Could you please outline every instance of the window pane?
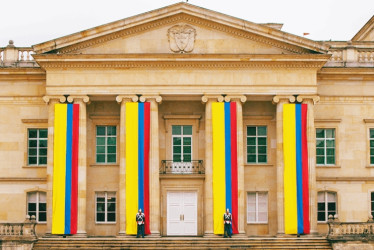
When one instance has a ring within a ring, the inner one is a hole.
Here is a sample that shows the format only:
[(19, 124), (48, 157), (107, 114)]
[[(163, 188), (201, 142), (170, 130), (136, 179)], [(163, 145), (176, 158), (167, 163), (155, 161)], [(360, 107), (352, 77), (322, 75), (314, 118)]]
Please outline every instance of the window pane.
[(327, 148), (326, 150), (327, 156), (334, 156), (335, 154), (335, 149), (333, 148)]
[(180, 154), (181, 152), (181, 146), (174, 146), (173, 149), (173, 153), (177, 153)]
[(96, 211), (99, 212), (104, 212), (105, 210), (105, 203), (97, 203), (96, 206)]
[(186, 153), (191, 154), (191, 146), (184, 146), (183, 149), (183, 153)]
[(176, 162), (181, 162), (181, 155), (174, 154), (173, 157), (173, 161)]
[(183, 145), (191, 145), (191, 137), (184, 137), (183, 140)]
[(374, 164), (374, 157), (370, 157), (370, 164)]
[(29, 165), (37, 164), (37, 157), (29, 157)]
[(39, 157), (39, 163), (37, 164), (42, 165), (43, 165), (47, 164), (47, 157)]
[(251, 222), (256, 222), (256, 212), (248, 212), (248, 221)]
[(110, 222), (115, 222), (116, 218), (115, 213), (108, 213), (108, 216), (107, 221)]
[(186, 135), (192, 135), (192, 126), (183, 126), (183, 134)]
[(28, 143), (29, 147), (37, 147), (37, 140), (29, 140), (29, 145)]
[(323, 130), (325, 129), (316, 129), (316, 138), (324, 138), (325, 131)]
[(258, 149), (258, 153), (262, 154), (266, 153), (266, 146), (259, 146)]
[(35, 148), (29, 148), (28, 153), (29, 156), (36, 156), (37, 154), (37, 149)]
[(317, 164), (319, 164), (323, 165), (324, 163), (324, 157), (322, 156), (317, 156)]
[(325, 217), (325, 212), (318, 212), (318, 221), (325, 221), (326, 220)]
[(327, 201), (330, 202), (335, 202), (336, 200), (336, 194), (331, 192), (328, 192), (327, 195)]
[(326, 129), (326, 138), (335, 138), (335, 129)]
[(36, 211), (36, 203), (28, 203), (28, 209), (29, 213), (31, 211)]
[(37, 138), (37, 129), (29, 129), (28, 138)]
[(258, 222), (266, 222), (267, 220), (267, 212), (259, 212), (258, 215)]
[(108, 153), (116, 153), (116, 146), (108, 146), (107, 149), (108, 149)]
[(116, 127), (114, 126), (108, 126), (107, 129), (107, 135), (115, 136), (116, 134)]
[(46, 156), (47, 154), (47, 149), (45, 148), (41, 148), (43, 149), (39, 149), (39, 155), (42, 156)]
[(318, 211), (325, 211), (325, 203), (318, 203)]
[(328, 156), (327, 159), (327, 164), (335, 164), (335, 157), (333, 156)]
[(44, 212), (46, 211), (46, 203), (39, 203), (39, 211)]
[(47, 138), (48, 136), (48, 130), (46, 129), (40, 129), (39, 132), (39, 138)]
[(316, 146), (319, 147), (324, 147), (325, 143), (324, 144), (324, 140), (317, 140), (316, 142)]
[(41, 222), (46, 222), (46, 212), (39, 212), (39, 216), (38, 221)]
[(328, 203), (328, 211), (335, 211), (336, 210), (336, 206), (335, 202), (331, 203)]
[(316, 154), (320, 156), (323, 156), (324, 154), (324, 148), (317, 148), (316, 150)]
[(107, 140), (107, 145), (116, 145), (116, 137), (108, 137)]
[(116, 207), (115, 204), (116, 203), (108, 203), (107, 208), (109, 213), (110, 212), (114, 212)]
[(101, 136), (105, 135), (105, 130), (106, 130), (104, 126), (98, 126), (97, 129), (97, 134), (95, 135), (100, 135)]
[(105, 145), (105, 137), (97, 137), (96, 140), (97, 143), (95, 144), (100, 145)]
[(324, 202), (325, 200), (325, 192), (318, 192), (318, 204), (320, 202)]
[(108, 154), (107, 157), (107, 163), (115, 163), (116, 161), (116, 155), (114, 154)]
[(42, 139), (44, 140), (39, 140), (39, 147), (47, 147), (47, 140), (46, 140)]
[(173, 145), (181, 145), (181, 138), (179, 137), (174, 137), (173, 140)]
[(370, 129), (370, 138), (374, 138), (374, 129)]
[(191, 155), (184, 155), (183, 157), (183, 161), (186, 162), (191, 162)]
[(370, 151), (370, 155), (374, 155), (374, 148), (371, 148)]
[(370, 147), (374, 147), (374, 140), (371, 140), (370, 143)]
[(97, 146), (96, 149), (96, 153), (105, 153), (105, 146)]
[(98, 154), (96, 157), (96, 162), (99, 163), (105, 163), (105, 155), (103, 154)]
[(247, 153), (251, 154), (255, 154), (256, 152), (256, 147), (254, 146), (248, 146), (247, 149)]
[(258, 138), (258, 145), (266, 145), (266, 138)]
[(259, 155), (258, 158), (258, 162), (261, 163), (266, 163), (267, 161), (267, 156), (265, 155)]
[(181, 135), (181, 126), (172, 126), (172, 135)]
[(258, 127), (258, 135), (263, 136), (267, 135), (267, 128), (264, 126), (260, 126), (262, 127)]
[(335, 147), (335, 140), (327, 140), (326, 143), (326, 147)]
[(105, 214), (103, 213), (97, 213), (97, 221), (100, 222), (104, 222), (105, 220)]
[(256, 163), (256, 155), (247, 155), (247, 162), (250, 163)]
[(247, 127), (247, 135), (250, 136), (255, 136), (256, 134), (256, 127)]

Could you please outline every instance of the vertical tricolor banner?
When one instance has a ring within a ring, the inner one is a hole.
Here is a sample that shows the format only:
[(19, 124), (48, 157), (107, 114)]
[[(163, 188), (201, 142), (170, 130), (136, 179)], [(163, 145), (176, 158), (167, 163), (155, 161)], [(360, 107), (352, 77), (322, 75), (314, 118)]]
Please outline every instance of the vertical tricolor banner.
[(283, 140), (284, 162), (284, 205), (285, 227), (285, 234), (310, 234), (309, 209), (309, 195), (308, 172), (307, 123), (307, 104), (284, 104), (283, 109)]
[(55, 107), (54, 134), (54, 151), (53, 176), (52, 219), (52, 234), (76, 234), (77, 230), (77, 212), (78, 190), (78, 172), (79, 126), (79, 104), (56, 104)]
[(237, 164), (237, 126), (236, 103), (232, 102), (220, 103), (222, 102), (216, 102), (212, 104), (213, 153), (213, 208), (214, 234), (223, 234), (224, 232), (223, 215), (228, 207), (232, 215), (232, 225), (233, 233), (238, 233), (238, 187)]
[(149, 101), (144, 103), (126, 103), (126, 174), (126, 234), (136, 234), (137, 232), (136, 215), (140, 207), (145, 215), (145, 233), (150, 235), (150, 230), (149, 187), (149, 158), (150, 136), (150, 105)]

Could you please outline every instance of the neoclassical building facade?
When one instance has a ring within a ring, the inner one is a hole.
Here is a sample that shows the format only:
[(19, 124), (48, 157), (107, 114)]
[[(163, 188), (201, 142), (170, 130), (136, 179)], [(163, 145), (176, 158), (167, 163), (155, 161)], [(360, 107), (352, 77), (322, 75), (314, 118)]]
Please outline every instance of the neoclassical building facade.
[[(153, 236), (195, 235), (208, 236), (216, 234), (216, 201), (228, 193), (227, 189), (221, 189), (214, 173), (218, 163), (214, 105), (218, 103), (230, 103), (235, 105), (235, 157), (236, 189), (236, 219), (238, 234), (244, 236), (272, 236), (285, 234), (285, 198), (284, 121), (283, 104), (307, 104), (306, 134), (308, 173), (308, 211), (311, 234), (326, 234), (328, 215), (338, 215), (339, 221), (364, 222), (374, 211), (374, 17), (349, 41), (316, 41), (284, 32), (281, 24), (259, 24), (226, 15), (185, 3), (179, 3), (25, 48), (17, 48), (12, 43), (1, 49), (0, 74), (0, 135), (0, 169), (0, 222), (22, 222), (27, 214), (36, 216), (38, 235), (51, 234), (55, 222), (58, 192), (57, 155), (61, 153), (60, 139), (56, 137), (60, 130), (61, 120), (55, 104), (79, 104), (75, 135), (80, 144), (76, 149), (76, 190), (75, 205), (76, 233), (82, 236), (124, 236), (131, 233), (132, 215), (126, 211), (141, 206), (146, 207), (149, 230)], [(135, 140), (132, 120), (142, 117), (129, 115), (133, 102), (138, 105), (149, 104), (149, 128), (148, 148), (144, 152), (128, 138), (141, 142), (141, 132)], [(136, 188), (130, 175), (131, 159), (145, 163), (146, 179), (136, 179)], [(140, 197), (141, 182), (149, 192)], [(148, 205), (140, 202), (148, 197)], [(67, 183), (63, 192), (67, 198)]]

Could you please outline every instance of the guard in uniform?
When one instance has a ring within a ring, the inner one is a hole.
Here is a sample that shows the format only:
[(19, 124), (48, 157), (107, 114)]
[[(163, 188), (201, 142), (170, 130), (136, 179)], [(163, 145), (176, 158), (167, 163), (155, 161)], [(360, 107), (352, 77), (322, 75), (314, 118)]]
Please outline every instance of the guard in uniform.
[(142, 209), (140, 208), (138, 213), (136, 214), (137, 230), (137, 238), (141, 238), (140, 237), (144, 238), (145, 232), (145, 216), (143, 212), (142, 214)]
[(230, 237), (231, 238), (232, 233), (231, 229), (232, 221), (232, 216), (229, 209), (227, 208), (226, 212), (223, 217), (224, 219), (224, 238)]

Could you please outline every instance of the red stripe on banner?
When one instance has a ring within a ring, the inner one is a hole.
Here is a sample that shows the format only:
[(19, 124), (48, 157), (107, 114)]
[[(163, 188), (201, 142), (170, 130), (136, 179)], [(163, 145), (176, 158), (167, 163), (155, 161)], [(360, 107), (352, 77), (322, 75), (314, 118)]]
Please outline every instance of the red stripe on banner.
[(145, 101), (144, 106), (144, 204), (145, 222), (146, 220), (145, 227), (145, 234), (151, 234), (150, 227), (150, 216), (149, 195), (149, 159), (150, 137), (150, 103)]
[(76, 234), (77, 232), (77, 218), (78, 196), (78, 161), (79, 139), (79, 104), (73, 104), (73, 116), (72, 139), (72, 173), (71, 186), (72, 184), (71, 193), (71, 207), (70, 230), (70, 234)]
[(237, 127), (236, 102), (231, 102), (230, 105), (230, 110), (231, 118), (230, 116), (231, 124), (231, 184), (232, 196), (231, 194), (232, 200), (232, 227), (234, 235), (239, 233), (238, 226), (238, 185), (237, 162)]
[(304, 234), (308, 234), (310, 233), (309, 210), (309, 188), (308, 165), (308, 155), (307, 132), (307, 104), (302, 104), (301, 107), (301, 119), (302, 125), (301, 123), (302, 135), (302, 184), (303, 194), (302, 192), (303, 198), (303, 212), (304, 230)]

